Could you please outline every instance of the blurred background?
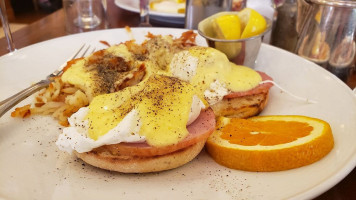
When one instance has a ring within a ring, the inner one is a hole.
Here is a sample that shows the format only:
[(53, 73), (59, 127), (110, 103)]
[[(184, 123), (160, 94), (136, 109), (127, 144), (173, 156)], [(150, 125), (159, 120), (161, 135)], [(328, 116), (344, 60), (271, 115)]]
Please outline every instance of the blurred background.
[[(62, 0), (5, 0), (8, 18), (10, 23), (10, 27), (13, 32), (30, 24), (48, 15), (62, 7)], [(1, 27), (0, 32), (0, 38), (4, 36), (3, 30)]]

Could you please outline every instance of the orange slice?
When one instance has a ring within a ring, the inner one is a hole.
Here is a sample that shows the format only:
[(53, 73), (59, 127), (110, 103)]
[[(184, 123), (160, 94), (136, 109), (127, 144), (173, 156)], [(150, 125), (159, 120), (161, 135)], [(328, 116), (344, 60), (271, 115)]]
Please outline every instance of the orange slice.
[(226, 118), (222, 117), (218, 118), (217, 127), (216, 131), (208, 138), (206, 145), (207, 151), (216, 162), (230, 168), (249, 171), (277, 171), (295, 168), (307, 165), (315, 162), (319, 160), (329, 153), (334, 146), (334, 142), (330, 125), (326, 122), (319, 119), (302, 116), (292, 116), (259, 116), (248, 119)]

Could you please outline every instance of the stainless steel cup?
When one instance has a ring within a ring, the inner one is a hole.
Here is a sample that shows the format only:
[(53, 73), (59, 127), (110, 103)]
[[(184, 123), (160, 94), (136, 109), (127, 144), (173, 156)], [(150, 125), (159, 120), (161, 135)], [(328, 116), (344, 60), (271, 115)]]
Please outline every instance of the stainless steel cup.
[(205, 38), (207, 42), (209, 47), (212, 47), (224, 53), (228, 58), (232, 62), (238, 65), (242, 65), (254, 68), (256, 59), (258, 55), (262, 41), (264, 35), (270, 31), (272, 26), (272, 21), (265, 17), (267, 24), (266, 30), (262, 33), (258, 35), (249, 38), (243, 39), (232, 40), (220, 39), (214, 38), (213, 27), (209, 24), (211, 24), (213, 19), (220, 15), (233, 14), (237, 14), (237, 12), (221, 12), (205, 19), (199, 23), (198, 28), (198, 33)]
[(185, 28), (190, 29), (197, 29), (199, 22), (208, 17), (216, 13), (223, 11), (231, 11), (232, 7), (232, 0), (186, 0), (186, 7)]

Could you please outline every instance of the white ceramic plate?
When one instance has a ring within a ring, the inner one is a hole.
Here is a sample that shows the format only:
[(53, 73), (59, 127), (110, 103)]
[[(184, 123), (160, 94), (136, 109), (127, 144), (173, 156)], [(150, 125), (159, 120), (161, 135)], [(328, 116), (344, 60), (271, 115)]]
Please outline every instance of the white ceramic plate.
[[(310, 199), (324, 192), (342, 180), (356, 165), (356, 100), (351, 90), (334, 76), (322, 68), (295, 55), (268, 45), (263, 44), (257, 62), (257, 68), (272, 76), (277, 83), (294, 94), (317, 101), (317, 104), (309, 104), (292, 98), (275, 87), (271, 89), (269, 103), (262, 115), (286, 114), (291, 115), (304, 115), (324, 119), (331, 124), (335, 140), (335, 147), (325, 158), (311, 165), (292, 170), (268, 173), (245, 172), (226, 168), (215, 163), (204, 151), (193, 161), (177, 169), (158, 173), (142, 174), (121, 174), (98, 169), (83, 163), (72, 155), (59, 151), (54, 144), (62, 128), (50, 117), (33, 116), (27, 119), (15, 119), (10, 117), (10, 113), (6, 113), (0, 120), (0, 198), (11, 199), (108, 199), (116, 198), (125, 199), (298, 199)], [(112, 44), (135, 38), (141, 43), (148, 30), (154, 34), (173, 34), (178, 37), (183, 30), (157, 28), (153, 29), (132, 29), (132, 36), (123, 29), (116, 29), (72, 35), (36, 44), (19, 50), (13, 54), (0, 57), (0, 99), (4, 99), (44, 77), (58, 67), (84, 42), (103, 48), (99, 41), (104, 40)], [(198, 44), (205, 45), (205, 41), (201, 37), (197, 37)], [(29, 97), (21, 106), (32, 101)]]
[[(168, 25), (179, 26), (184, 26), (185, 22), (185, 14), (175, 13), (162, 12), (154, 11), (150, 11), (149, 13), (150, 17), (150, 20), (159, 24)], [(119, 7), (123, 9), (138, 13), (139, 13), (139, 0), (115, 0), (115, 4)]]

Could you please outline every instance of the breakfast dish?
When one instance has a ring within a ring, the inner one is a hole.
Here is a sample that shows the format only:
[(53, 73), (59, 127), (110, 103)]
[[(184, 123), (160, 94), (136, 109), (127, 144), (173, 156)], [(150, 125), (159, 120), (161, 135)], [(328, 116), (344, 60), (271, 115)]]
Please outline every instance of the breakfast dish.
[(97, 51), (86, 57), (72, 60), (65, 67), (61, 76), (55, 77), (54, 83), (35, 96), (35, 101), (29, 109), (28, 105), (16, 109), (10, 116), (17, 117), (28, 117), (32, 114), (51, 115), (59, 120), (60, 124), (68, 127), (64, 128), (56, 143), (60, 150), (74, 153), (88, 163), (103, 169), (127, 173), (139, 173), (161, 171), (178, 167), (192, 160), (202, 149), (206, 140), (215, 128), (215, 117), (222, 116), (250, 117), (260, 113), (267, 104), (268, 93), (273, 84), (262, 82), (272, 79), (265, 74), (244, 66), (239, 66), (230, 62), (225, 54), (209, 47), (195, 46), (195, 40), (196, 34), (192, 31), (186, 31), (178, 38), (167, 36), (148, 34), (148, 39), (141, 44), (130, 41), (110, 46), (109, 48)]
[[(33, 116), (26, 120), (9, 118), (9, 112), (1, 118), (0, 127), (1, 133), (0, 158), (4, 161), (0, 168), (8, 173), (2, 173), (0, 195), (21, 198), (31, 196), (35, 198), (74, 199), (79, 195), (84, 198), (101, 198), (119, 195), (128, 198), (161, 198), (169, 194), (179, 199), (184, 198), (196, 199), (201, 198), (243, 198), (254, 199), (263, 197), (264, 199), (299, 198), (312, 198), (325, 191), (344, 177), (353, 169), (355, 161), (355, 150), (350, 143), (356, 138), (352, 131), (356, 128), (354, 124), (356, 103), (351, 90), (335, 77), (326, 71), (296, 56), (263, 44), (257, 61), (256, 70), (266, 72), (278, 83), (294, 93), (314, 100), (318, 103), (312, 104), (298, 101), (283, 93), (277, 88), (271, 88), (269, 95), (269, 105), (263, 110), (262, 115), (281, 114), (297, 114), (311, 116), (324, 119), (331, 124), (336, 141), (334, 149), (324, 158), (318, 162), (301, 168), (274, 173), (250, 173), (226, 168), (217, 164), (203, 151), (192, 162), (179, 168), (164, 172), (141, 175), (127, 175), (109, 172), (92, 167), (79, 160), (73, 155), (58, 151), (55, 143), (63, 128), (54, 120), (50, 117), (43, 117)], [(65, 37), (38, 44), (19, 50), (12, 56), (1, 57), (0, 62), (2, 67), (13, 63), (16, 68), (10, 69), (3, 67), (1, 71), (2, 90), (1, 99), (43, 77), (58, 66), (72, 53), (68, 51), (68, 45), (74, 49), (86, 41), (91, 41), (99, 47), (103, 48), (97, 41), (104, 40), (111, 44), (129, 40), (130, 36), (125, 30), (119, 29), (93, 32)], [(161, 29), (149, 29), (154, 34), (173, 34), (180, 35), (183, 30)], [(143, 41), (143, 35), (147, 34), (147, 29), (133, 29), (133, 35), (138, 42)], [(29, 77), (19, 72), (28, 70), (39, 71), (33, 77)], [(198, 37), (196, 42), (200, 45), (206, 45), (203, 38)], [(19, 159), (28, 165), (25, 169), (17, 164)], [(292, 179), (294, 187), (288, 187), (284, 182)], [(335, 96), (330, 96), (328, 91), (322, 88), (327, 88), (335, 92)], [(15, 70), (19, 80), (10, 79)], [(340, 97), (344, 99), (345, 103), (341, 105), (336, 103)], [(28, 56), (32, 57), (31, 69), (28, 68)], [(13, 188), (29, 192), (25, 194), (15, 192)], [(28, 99), (20, 105), (27, 105), (33, 99)], [(44, 53), (48, 56), (48, 61), (41, 59)], [(308, 183), (304, 181), (305, 176), (309, 177)], [(136, 192), (139, 187), (141, 192)], [(58, 55), (64, 56), (58, 59)], [(272, 57), (280, 57), (276, 60)], [(19, 155), (14, 158), (13, 154)], [(334, 107), (329, 105), (339, 105)]]
[[(182, 11), (178, 13), (178, 9), (177, 8), (177, 12), (170, 11), (163, 11), (164, 8), (160, 8), (159, 10), (150, 10), (150, 20), (159, 24), (166, 25), (184, 26), (185, 20), (185, 12)], [(139, 13), (139, 0), (115, 0), (115, 4), (119, 7), (126, 10), (134, 12)], [(182, 10), (183, 6), (178, 6), (178, 8), (182, 8), (179, 10)], [(185, 3), (181, 3), (178, 5), (184, 4), (185, 6)], [(171, 5), (168, 6), (171, 7)]]

